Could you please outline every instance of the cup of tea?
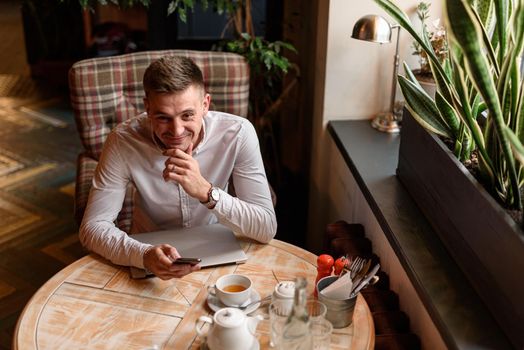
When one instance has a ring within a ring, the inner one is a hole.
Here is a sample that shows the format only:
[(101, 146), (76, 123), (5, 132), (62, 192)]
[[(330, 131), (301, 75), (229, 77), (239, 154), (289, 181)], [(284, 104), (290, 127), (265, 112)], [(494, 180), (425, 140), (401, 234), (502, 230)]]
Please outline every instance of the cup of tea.
[(237, 274), (229, 274), (220, 277), (216, 282), (209, 290), (210, 293), (215, 294), (222, 303), (227, 306), (237, 307), (240, 306), (248, 301), (251, 295), (252, 289), (252, 282), (248, 276)]

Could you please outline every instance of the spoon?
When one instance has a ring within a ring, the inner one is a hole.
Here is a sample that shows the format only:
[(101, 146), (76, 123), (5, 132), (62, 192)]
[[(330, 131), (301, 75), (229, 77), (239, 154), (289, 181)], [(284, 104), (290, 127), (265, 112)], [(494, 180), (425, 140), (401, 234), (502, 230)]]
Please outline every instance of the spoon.
[(241, 305), (237, 307), (239, 309), (243, 311), (247, 309), (249, 307), (256, 304), (261, 303), (265, 301), (270, 300), (271, 296), (272, 295), (269, 295), (261, 299), (253, 301), (254, 302), (249, 303), (246, 305)]

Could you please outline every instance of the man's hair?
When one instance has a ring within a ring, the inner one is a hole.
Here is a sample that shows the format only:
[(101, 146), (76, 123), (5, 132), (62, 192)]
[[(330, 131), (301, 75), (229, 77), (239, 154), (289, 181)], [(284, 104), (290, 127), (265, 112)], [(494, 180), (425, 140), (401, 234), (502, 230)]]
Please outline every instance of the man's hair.
[(199, 67), (190, 59), (186, 57), (176, 56), (165, 56), (150, 64), (144, 74), (143, 81), (143, 85), (146, 96), (151, 92), (172, 93), (176, 93), (184, 91), (192, 85), (195, 85), (205, 91), (203, 76)]

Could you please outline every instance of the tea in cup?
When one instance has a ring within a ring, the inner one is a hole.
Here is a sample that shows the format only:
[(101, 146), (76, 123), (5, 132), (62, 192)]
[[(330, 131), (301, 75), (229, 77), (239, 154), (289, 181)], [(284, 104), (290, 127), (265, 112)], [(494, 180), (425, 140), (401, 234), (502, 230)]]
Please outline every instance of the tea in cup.
[(232, 284), (234, 285), (229, 285), (224, 287), (223, 289), (225, 292), (236, 293), (244, 291), (246, 288), (245, 286), (236, 284)]
[(238, 274), (230, 274), (219, 277), (214, 286), (209, 289), (209, 293), (215, 294), (223, 305), (237, 307), (246, 303), (250, 299), (252, 288), (252, 282), (247, 276)]

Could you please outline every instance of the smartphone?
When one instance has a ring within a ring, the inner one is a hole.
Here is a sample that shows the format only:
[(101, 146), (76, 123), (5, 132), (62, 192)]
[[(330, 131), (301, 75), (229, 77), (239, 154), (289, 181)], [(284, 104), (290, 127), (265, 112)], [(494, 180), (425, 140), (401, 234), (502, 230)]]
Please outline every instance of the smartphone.
[(199, 258), (183, 258), (181, 257), (172, 262), (172, 264), (185, 264), (196, 265), (201, 262), (201, 259)]

